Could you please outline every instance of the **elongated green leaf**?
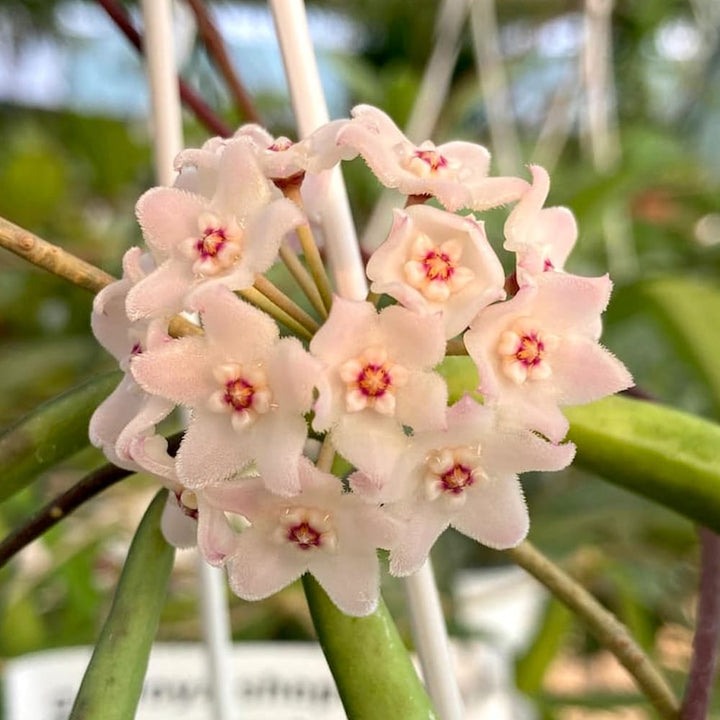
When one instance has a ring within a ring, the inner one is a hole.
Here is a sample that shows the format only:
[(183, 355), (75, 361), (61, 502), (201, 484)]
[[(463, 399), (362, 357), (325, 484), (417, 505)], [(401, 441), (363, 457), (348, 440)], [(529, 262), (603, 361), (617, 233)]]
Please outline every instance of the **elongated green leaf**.
[(332, 602), (310, 574), (303, 576), (303, 584), (313, 620), (320, 642), (335, 680), (349, 720), (377, 720), (381, 718), (396, 718), (404, 720), (436, 720), (436, 715), (417, 675), (388, 610), (382, 601), (378, 610), (369, 616), (357, 618), (344, 615)]
[(44, 470), (67, 458), (88, 445), (88, 424), (94, 410), (119, 382), (121, 376), (120, 372), (113, 372), (95, 378), (49, 401), (15, 423), (0, 436), (0, 466), (3, 470), (0, 479), (0, 501), (4, 500), (25, 487)]
[(607, 480), (664, 505), (720, 533), (720, 425), (683, 412), (653, 403), (622, 397), (611, 397), (589, 405), (565, 409), (571, 424), (569, 437), (577, 446), (576, 464), (591, 470)]
[(102, 630), (71, 712), (70, 720), (133, 720), (140, 697), (152, 643), (156, 633), (174, 558), (174, 550), (164, 539), (160, 530), (160, 521), (168, 491), (162, 490), (157, 494), (143, 517), (129, 550), (109, 615)]
[(657, 312), (666, 329), (676, 340), (675, 344), (684, 356), (691, 360), (707, 382), (716, 412), (720, 416), (720, 330), (720, 289), (696, 279), (680, 278), (667, 278), (646, 283), (641, 286), (641, 291)]

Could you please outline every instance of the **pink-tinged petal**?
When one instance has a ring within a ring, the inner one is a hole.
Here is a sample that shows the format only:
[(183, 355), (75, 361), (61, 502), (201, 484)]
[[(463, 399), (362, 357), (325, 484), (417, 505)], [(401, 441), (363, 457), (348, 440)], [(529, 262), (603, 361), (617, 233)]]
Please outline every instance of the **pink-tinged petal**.
[(350, 121), (343, 119), (328, 122), (311, 134), (307, 139), (308, 149), (306, 163), (306, 169), (308, 173), (316, 174), (327, 170), (337, 165), (340, 160), (350, 160), (357, 154), (353, 150), (337, 145), (337, 136), (341, 129), (348, 125)]
[(129, 470), (136, 471), (139, 467), (127, 457), (121, 457), (117, 454), (116, 447), (117, 440), (123, 429), (139, 411), (146, 400), (147, 396), (131, 377), (126, 375), (116, 388), (100, 405), (92, 415), (89, 425), (89, 437), (92, 444), (102, 450), (112, 463)]
[(248, 224), (243, 252), (242, 265), (247, 267), (253, 273), (263, 273), (273, 265), (277, 258), (278, 248), (287, 234), (307, 221), (303, 213), (295, 203), (288, 199), (280, 199), (274, 201), (251, 217)]
[[(495, 301), (505, 297), (505, 275), (501, 264), (485, 236), (483, 225), (470, 216), (462, 217), (428, 206), (415, 205), (405, 211), (396, 210), (393, 226), (387, 241), (378, 248), (368, 261), (367, 274), (373, 282), (371, 288), (374, 292), (389, 294), (410, 310), (424, 316), (441, 313), (445, 339), (453, 337), (466, 328), (480, 309)], [(430, 280), (428, 274), (433, 266), (424, 264), (423, 257), (433, 253), (441, 263), (447, 263), (445, 270), (448, 274), (447, 280)], [(450, 261), (442, 256), (449, 248), (454, 250)], [(444, 290), (436, 297), (429, 295), (433, 288)]]
[(143, 250), (139, 247), (132, 247), (127, 250), (122, 259), (123, 277), (127, 279), (133, 284), (138, 282), (152, 272), (157, 266), (151, 255)]
[(130, 337), (129, 331), (131, 324), (125, 312), (125, 300), (127, 293), (131, 286), (128, 280), (123, 279), (112, 283), (101, 290), (94, 298), (91, 319), (92, 332), (100, 344), (118, 360), (123, 362), (129, 355), (133, 346), (133, 341)]
[(175, 495), (171, 493), (168, 497), (161, 519), (161, 531), (166, 541), (177, 549), (186, 549), (195, 546), (197, 542), (198, 524), (197, 520), (183, 512)]
[(262, 480), (258, 477), (254, 476), (236, 480), (232, 480), (208, 486), (199, 493), (202, 497), (203, 501), (220, 510), (247, 518), (251, 518), (262, 515), (268, 509), (268, 492)]
[(243, 227), (270, 203), (274, 195), (274, 188), (264, 175), (252, 148), (248, 143), (241, 140), (235, 140), (227, 143), (220, 160), (217, 191), (212, 201), (212, 207), (222, 215), (234, 215)]
[(486, 147), (477, 144), (464, 141), (452, 141), (438, 146), (437, 150), (448, 160), (451, 166), (463, 167), (459, 178), (460, 182), (467, 182), (471, 183), (476, 179), (484, 178), (489, 173), (491, 156)]
[(136, 438), (150, 434), (154, 434), (154, 427), (161, 421), (170, 414), (174, 407), (174, 403), (161, 397), (147, 396), (145, 400), (140, 406), (137, 412), (119, 434), (116, 445), (116, 449), (119, 455), (130, 457), (130, 445)]
[(229, 524), (224, 512), (207, 502), (203, 497), (203, 493), (199, 492), (197, 496), (198, 510), (197, 533), (197, 544), (204, 558), (210, 565), (217, 566), (224, 565), (228, 557), (235, 553), (236, 536)]
[(247, 467), (252, 460), (252, 438), (245, 433), (235, 431), (228, 415), (203, 412), (194, 414), (182, 442), (176, 458), (176, 466), (179, 479), (187, 487), (193, 489), (201, 488), (230, 479)]
[(592, 340), (579, 336), (573, 336), (564, 341), (553, 359), (553, 369), (556, 374), (559, 392), (558, 401), (560, 405), (574, 405), (588, 403), (631, 387), (634, 383), (631, 375), (622, 363), (610, 352)]
[(254, 528), (250, 528), (240, 534), (236, 542), (235, 554), (227, 563), (229, 584), (234, 593), (245, 600), (261, 600), (277, 592), (300, 577), (307, 568), (306, 553), (286, 545), (275, 544), (272, 538)]
[(541, 433), (553, 443), (560, 443), (565, 437), (569, 428), (569, 422), (558, 406), (555, 396), (529, 393), (525, 395), (519, 393), (510, 399), (504, 398), (503, 402), (496, 406), (501, 422), (514, 425), (536, 431)]
[(134, 436), (127, 446), (127, 455), (134, 460), (143, 471), (170, 481), (176, 481), (177, 477), (174, 458), (167, 453), (167, 442), (165, 438), (157, 434)]
[(252, 361), (266, 357), (279, 338), (279, 332), (277, 326), (271, 318), (261, 311), (240, 299), (225, 287), (216, 285), (211, 287), (203, 286), (192, 294), (190, 307), (194, 312), (199, 312), (207, 340), (221, 355), (230, 359)]
[(509, 215), (504, 227), (505, 241), (504, 248), (511, 251), (521, 250), (523, 246), (535, 243), (534, 228), (537, 224), (538, 216), (544, 204), (549, 192), (550, 182), (549, 175), (541, 166), (531, 165), (529, 168), (533, 178), (532, 186), (529, 187), (517, 205)]
[(256, 421), (254, 451), (258, 470), (269, 490), (280, 495), (294, 495), (300, 491), (300, 483), (297, 466), (302, 454), (307, 434), (307, 428), (303, 418), (290, 415), (270, 412)]
[(607, 275), (595, 278), (582, 277), (563, 273), (546, 273), (537, 279), (539, 291), (537, 299), (537, 313), (541, 316), (548, 331), (561, 334), (568, 330), (596, 339), (600, 336), (599, 316), (607, 306), (612, 288), (612, 283)]
[(194, 279), (187, 264), (174, 259), (166, 261), (148, 276), (129, 290), (126, 302), (126, 308), (128, 317), (133, 320), (150, 317), (169, 316), (176, 314), (182, 310), (184, 298), (191, 288)]
[(471, 197), (467, 206), (476, 211), (482, 211), (518, 200), (529, 188), (529, 184), (520, 178), (510, 177), (488, 177), (469, 186)]
[(368, 549), (363, 553), (355, 553), (349, 557), (345, 554), (318, 553), (310, 560), (308, 568), (337, 607), (344, 613), (354, 616), (364, 616), (373, 612), (378, 606), (380, 578), (379, 565), (374, 549)]
[(375, 340), (376, 335), (377, 312), (370, 302), (349, 300), (335, 295), (330, 313), (328, 318), (310, 342), (310, 352), (328, 365), (334, 365), (351, 357), (358, 355)]
[(482, 457), (493, 477), (505, 477), (532, 471), (557, 471), (569, 466), (575, 456), (575, 447), (571, 442), (559, 445), (547, 441), (520, 426), (510, 425), (499, 425), (493, 430), (492, 441), (482, 443)]
[(529, 519), (526, 505), (520, 484), (515, 478), (504, 478), (495, 480), (489, 480), (468, 492), (467, 500), (464, 506), (451, 520), (451, 525), (464, 534), (489, 547), (497, 549), (505, 549), (516, 546), (526, 537), (529, 527)]
[(336, 448), (349, 462), (364, 473), (379, 488), (389, 479), (399, 456), (408, 446), (408, 439), (392, 418), (382, 417), (371, 411), (345, 415), (333, 430), (332, 438)]
[(250, 140), (260, 149), (267, 149), (274, 141), (274, 137), (264, 128), (258, 124), (250, 123), (242, 126), (234, 133), (233, 138), (245, 138)]
[[(433, 545), (442, 532), (448, 527), (449, 521), (447, 515), (432, 508), (423, 512), (422, 516), (413, 515), (411, 506), (403, 505), (398, 507), (401, 517), (407, 516), (407, 522), (390, 551), (389, 571), (393, 576), (402, 577), (410, 575), (418, 571), (427, 558)], [(396, 506), (391, 506), (390, 511), (394, 511)]]
[(421, 316), (399, 306), (391, 306), (381, 311), (378, 319), (379, 325), (389, 357), (395, 362), (405, 367), (426, 368), (434, 367), (443, 359), (445, 352), (445, 333), (440, 315), (434, 316)]
[(136, 207), (136, 214), (146, 242), (161, 260), (171, 255), (179, 243), (198, 234), (198, 216), (208, 208), (207, 200), (200, 196), (176, 188), (156, 187), (146, 192), (139, 200)]
[(444, 428), (446, 422), (445, 415), (448, 394), (447, 385), (442, 377), (434, 373), (410, 372), (407, 383), (397, 395), (396, 417), (402, 424), (411, 426), (415, 431)]
[(306, 413), (312, 406), (314, 391), (321, 369), (321, 363), (307, 352), (296, 338), (283, 338), (277, 345), (273, 354), (267, 363), (268, 379), (274, 393), (283, 398), (283, 411), (289, 413)]
[(179, 404), (194, 406), (205, 401), (217, 388), (213, 380), (207, 353), (207, 343), (203, 337), (187, 337), (169, 341), (162, 346), (135, 356), (131, 363), (131, 371), (137, 383), (149, 393), (170, 399)]

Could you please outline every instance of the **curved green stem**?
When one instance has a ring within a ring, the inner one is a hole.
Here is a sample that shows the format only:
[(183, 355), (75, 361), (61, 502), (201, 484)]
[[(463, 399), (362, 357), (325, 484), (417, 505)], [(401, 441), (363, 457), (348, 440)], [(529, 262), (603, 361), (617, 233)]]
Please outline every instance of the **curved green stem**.
[(554, 596), (572, 610), (602, 644), (611, 651), (632, 676), (641, 690), (663, 718), (674, 720), (679, 719), (679, 707), (678, 702), (668, 684), (647, 656), (631, 636), (624, 625), (579, 584), (528, 542), (523, 542), (517, 547), (506, 551), (511, 558), (550, 590)]

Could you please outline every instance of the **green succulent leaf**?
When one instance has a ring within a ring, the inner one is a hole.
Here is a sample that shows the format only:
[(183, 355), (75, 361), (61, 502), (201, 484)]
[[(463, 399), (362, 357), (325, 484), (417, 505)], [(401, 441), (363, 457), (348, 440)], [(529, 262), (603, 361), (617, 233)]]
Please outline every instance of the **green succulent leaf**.
[(437, 716), (411, 662), (409, 655), (400, 637), (390, 614), (382, 601), (378, 610), (366, 617), (353, 617), (345, 615), (335, 606), (312, 576), (304, 574), (303, 584), (317, 634), (334, 678), (349, 720), (375, 720), (379, 718), (402, 718), (406, 720), (437, 720)]
[(108, 720), (132, 720), (135, 716), (142, 688), (151, 648), (157, 629), (173, 564), (174, 550), (165, 540), (160, 529), (160, 522), (168, 491), (162, 490), (156, 495), (142, 519), (129, 550), (110, 612), (102, 630), (72, 709), (70, 720), (88, 720), (93, 717)]
[(577, 445), (576, 464), (592, 471), (609, 481), (668, 507), (720, 533), (720, 425), (687, 413), (654, 403), (623, 397), (611, 397), (588, 405), (568, 408), (564, 411), (571, 423), (568, 439)]
[(0, 503), (28, 485), (43, 471), (66, 459), (89, 445), (88, 432), (89, 421), (95, 409), (108, 395), (120, 381), (121, 372), (116, 371), (97, 377), (43, 404), (27, 415), (21, 418), (0, 435), (0, 467), (4, 468), (0, 482)]

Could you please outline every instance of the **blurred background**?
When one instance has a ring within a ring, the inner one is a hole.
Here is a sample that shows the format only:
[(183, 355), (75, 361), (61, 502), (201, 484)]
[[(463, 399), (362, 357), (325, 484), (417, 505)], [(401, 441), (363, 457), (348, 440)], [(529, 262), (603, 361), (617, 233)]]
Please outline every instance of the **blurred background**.
[[(716, 334), (720, 316), (717, 293), (720, 264), (720, 5), (714, 0), (492, 0), (425, 2), (410, 0), (327, 0), (308, 3), (309, 18), (332, 118), (343, 117), (359, 102), (381, 106), (415, 141), (461, 139), (484, 143), (493, 151), (495, 173), (524, 173), (527, 162), (544, 164), (553, 179), (548, 205), (568, 205), (577, 217), (581, 236), (567, 267), (579, 275), (610, 273), (616, 283), (602, 341), (629, 366), (643, 391), (671, 405), (717, 419), (720, 401), (708, 375), (717, 361), (689, 349), (678, 327), (678, 313), (700, 333)], [(146, 91), (141, 60), (98, 4), (76, 0), (0, 0), (0, 215), (116, 274), (124, 251), (141, 240), (132, 209), (138, 196), (153, 184)], [(658, 658), (679, 692), (689, 656), (697, 562), (696, 534), (691, 522), (576, 469), (524, 478), (532, 518), (531, 541), (575, 572), (632, 630), (640, 642)], [(0, 571), (0, 658), (41, 649), (92, 642), (104, 616), (129, 538), (154, 486), (139, 476), (108, 491)], [(33, 268), (3, 251), (0, 255), (0, 428), (37, 404), (114, 365), (89, 333), (90, 294)], [(565, 610), (545, 602), (529, 640), (516, 648), (515, 681), (539, 719), (653, 718), (626, 677)], [(267, 127), (275, 134), (296, 135), (272, 20), (264, 3), (214, 2), (207, 5), (240, 76)], [(311, 627), (301, 592), (296, 586), (263, 603), (232, 602), (233, 633), (237, 639), (309, 639)], [(192, 10), (176, 3), (178, 61), (183, 76), (233, 128), (243, 122), (198, 35)], [(459, 609), (459, 572), (502, 566), (507, 559), (448, 531), (433, 553), (453, 633), (468, 638), (477, 632)], [(103, 460), (89, 449), (0, 507), (2, 533)], [(182, 640), (199, 638), (194, 560), (180, 553), (160, 638)], [(353, 161), (345, 171), (358, 228), (368, 251), (381, 240), (389, 216), (372, 212), (382, 193), (361, 161)], [(404, 632), (408, 631), (400, 589), (389, 579), (384, 592)], [(505, 211), (485, 214), (489, 237), (500, 252)], [(197, 146), (209, 136), (195, 118), (186, 113), (186, 145)], [(126, 7), (140, 26), (135, 6)]]

